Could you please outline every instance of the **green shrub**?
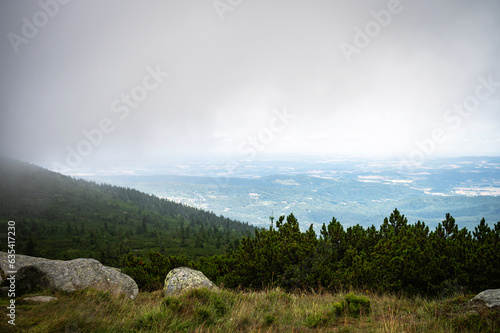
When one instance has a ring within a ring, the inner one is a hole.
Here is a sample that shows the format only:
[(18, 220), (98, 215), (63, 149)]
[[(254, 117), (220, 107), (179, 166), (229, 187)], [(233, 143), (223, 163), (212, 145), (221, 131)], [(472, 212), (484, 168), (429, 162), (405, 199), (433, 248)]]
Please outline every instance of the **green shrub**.
[(346, 295), (342, 305), (343, 305), (344, 309), (350, 316), (357, 317), (360, 315), (369, 314), (370, 312), (370, 300), (366, 297), (362, 296), (358, 296), (352, 293), (348, 293), (350, 294)]
[(344, 307), (342, 303), (338, 302), (334, 303), (333, 302), (332, 309), (332, 313), (337, 316), (339, 316), (343, 313), (344, 309)]

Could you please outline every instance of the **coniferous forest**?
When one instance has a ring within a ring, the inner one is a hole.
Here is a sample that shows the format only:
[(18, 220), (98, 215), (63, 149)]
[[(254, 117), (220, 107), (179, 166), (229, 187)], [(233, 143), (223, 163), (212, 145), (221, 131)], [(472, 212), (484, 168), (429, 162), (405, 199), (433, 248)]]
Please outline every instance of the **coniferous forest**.
[[(410, 295), (443, 296), (460, 292), (474, 292), (497, 287), (500, 283), (500, 222), (490, 228), (483, 219), (472, 232), (458, 227), (451, 215), (447, 214), (442, 223), (432, 230), (422, 222), (410, 224), (396, 208), (379, 228), (374, 227), (364, 228), (359, 225), (345, 229), (334, 217), (330, 223), (324, 224), (318, 236), (311, 227), (305, 233), (300, 230), (299, 223), (291, 213), (288, 217), (281, 216), (269, 229), (256, 230), (254, 237), (244, 237), (237, 249), (225, 254), (202, 259), (196, 262), (181, 260), (177, 257), (166, 257), (157, 253), (150, 253), (149, 257), (141, 258), (131, 255), (126, 258), (127, 272), (135, 278), (148, 277), (151, 282), (155, 276), (161, 277), (180, 264), (202, 270), (212, 280), (231, 288), (241, 287), (256, 289), (271, 287), (280, 287), (286, 290), (304, 289), (309, 290), (337, 290), (343, 288), (354, 288), (379, 292), (396, 292)], [(153, 289), (148, 281), (143, 280), (142, 288)]]
[(412, 295), (441, 296), (458, 292), (475, 292), (500, 286), (500, 221), (490, 226), (483, 218), (473, 230), (461, 229), (450, 214), (443, 213), (443, 221), (433, 231), (422, 221), (410, 222), (396, 209), (377, 227), (373, 226), (366, 228), (359, 225), (345, 228), (335, 218), (324, 224), (318, 235), (312, 227), (302, 232), (294, 215), (270, 217), (270, 227), (260, 229), (207, 212), (141, 193), (135, 190), (78, 180), (26, 164), (10, 160), (2, 160), (0, 171), (0, 230), (1, 250), (6, 251), (7, 220), (16, 220), (17, 253), (56, 259), (71, 259), (81, 257), (92, 257), (107, 265), (119, 267), (137, 282), (142, 291), (160, 290), (166, 275), (173, 267), (188, 266), (200, 270), (213, 281), (228, 288), (260, 289), (277, 286), (287, 290), (336, 290), (350, 287), (377, 292), (394, 292)]
[(241, 223), (204, 211), (142, 193), (137, 190), (79, 180), (43, 169), (39, 167), (7, 159), (0, 159), (0, 250), (5, 251), (7, 247), (7, 223), (11, 220), (16, 221), (16, 253), (55, 259), (67, 260), (82, 257), (94, 258), (106, 265), (122, 267), (127, 253), (146, 255), (151, 251), (172, 255), (184, 255), (192, 259), (222, 253), (236, 247), (241, 237), (253, 234), (255, 228), (247, 223)]

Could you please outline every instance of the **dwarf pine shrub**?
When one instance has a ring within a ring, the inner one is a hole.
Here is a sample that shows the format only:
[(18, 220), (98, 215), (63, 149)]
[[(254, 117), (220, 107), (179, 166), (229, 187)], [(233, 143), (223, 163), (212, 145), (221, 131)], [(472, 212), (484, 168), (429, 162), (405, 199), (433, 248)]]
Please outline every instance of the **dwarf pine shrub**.
[[(370, 299), (364, 296), (359, 296), (352, 293), (348, 293), (350, 294), (346, 295), (344, 300), (342, 303), (345, 312), (349, 315), (356, 318), (361, 315), (366, 315), (370, 313)], [(336, 309), (338, 309), (338, 305)]]

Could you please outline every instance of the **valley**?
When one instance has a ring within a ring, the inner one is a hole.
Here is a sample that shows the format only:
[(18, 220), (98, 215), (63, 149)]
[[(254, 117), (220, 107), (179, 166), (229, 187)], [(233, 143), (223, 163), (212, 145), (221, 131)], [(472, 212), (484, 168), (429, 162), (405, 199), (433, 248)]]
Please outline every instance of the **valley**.
[(378, 226), (393, 209), (397, 208), (413, 223), (420, 220), (433, 227), (444, 219), (444, 212), (452, 213), (461, 227), (473, 228), (484, 217), (489, 224), (500, 220), (500, 158), (486, 157), (431, 159), (424, 164), (409, 171), (401, 167), (397, 160), (383, 159), (370, 160), (354, 159), (288, 159), (253, 161), (207, 162), (200, 161), (188, 163), (174, 162), (159, 166), (139, 167), (127, 166), (110, 170), (78, 170), (81, 178), (132, 188), (167, 199), (213, 212), (227, 217), (263, 227), (269, 226), (269, 217), (293, 213), (302, 221), (302, 227), (306, 228), (312, 223), (315, 230), (335, 217), (345, 225)]

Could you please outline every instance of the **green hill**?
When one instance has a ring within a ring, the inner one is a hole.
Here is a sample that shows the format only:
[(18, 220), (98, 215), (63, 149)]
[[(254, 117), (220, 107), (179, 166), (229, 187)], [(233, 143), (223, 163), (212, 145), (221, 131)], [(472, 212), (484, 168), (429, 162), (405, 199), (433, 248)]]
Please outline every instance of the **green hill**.
[(166, 255), (185, 255), (191, 259), (219, 254), (236, 247), (242, 236), (254, 234), (254, 227), (201, 210), (142, 193), (136, 190), (75, 179), (29, 164), (5, 158), (0, 158), (0, 250), (7, 251), (7, 221), (15, 221), (16, 233), (15, 241), (16, 253), (66, 260), (81, 257), (91, 257), (100, 260), (103, 264), (122, 267), (126, 254), (147, 255), (151, 250)]

